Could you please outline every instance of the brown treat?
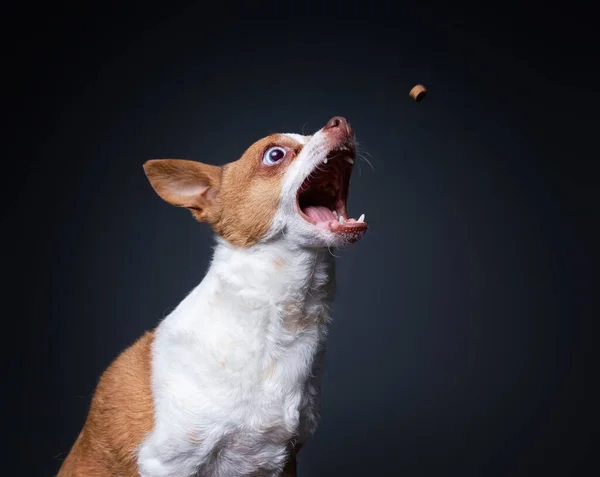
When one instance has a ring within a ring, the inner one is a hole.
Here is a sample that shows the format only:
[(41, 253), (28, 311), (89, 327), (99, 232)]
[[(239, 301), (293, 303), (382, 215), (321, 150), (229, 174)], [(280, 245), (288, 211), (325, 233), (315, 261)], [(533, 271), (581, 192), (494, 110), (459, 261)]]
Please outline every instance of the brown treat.
[(411, 90), (409, 94), (411, 98), (418, 102), (420, 101), (426, 96), (427, 92), (426, 88), (422, 85), (418, 85), (414, 86)]

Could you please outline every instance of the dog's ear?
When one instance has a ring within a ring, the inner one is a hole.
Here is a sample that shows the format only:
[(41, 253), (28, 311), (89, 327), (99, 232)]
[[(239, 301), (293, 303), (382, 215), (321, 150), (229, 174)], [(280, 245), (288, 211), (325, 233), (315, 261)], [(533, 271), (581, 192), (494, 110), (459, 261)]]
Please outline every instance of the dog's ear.
[(221, 167), (188, 160), (174, 159), (157, 159), (147, 161), (144, 165), (145, 174), (156, 193), (165, 201), (175, 206), (188, 208), (199, 221), (212, 223), (217, 219), (219, 207), (219, 191), (221, 179)]

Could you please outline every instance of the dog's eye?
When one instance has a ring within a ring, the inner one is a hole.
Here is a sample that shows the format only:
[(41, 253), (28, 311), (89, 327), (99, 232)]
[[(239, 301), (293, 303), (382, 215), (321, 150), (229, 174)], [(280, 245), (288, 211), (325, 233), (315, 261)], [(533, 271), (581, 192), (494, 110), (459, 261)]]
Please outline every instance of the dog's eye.
[(284, 148), (280, 147), (273, 147), (268, 149), (264, 155), (263, 159), (263, 163), (269, 165), (273, 165), (282, 160), (286, 156), (287, 152)]

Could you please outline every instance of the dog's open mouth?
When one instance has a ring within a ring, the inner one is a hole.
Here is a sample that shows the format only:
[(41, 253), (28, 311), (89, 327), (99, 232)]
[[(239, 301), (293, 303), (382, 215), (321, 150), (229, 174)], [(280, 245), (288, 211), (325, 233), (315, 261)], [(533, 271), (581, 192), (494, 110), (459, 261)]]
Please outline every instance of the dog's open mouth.
[(354, 146), (344, 142), (331, 151), (326, 158), (305, 180), (298, 192), (298, 207), (301, 215), (304, 219), (317, 226), (338, 233), (356, 234), (367, 229), (367, 225), (364, 221), (364, 214), (357, 219), (348, 217), (347, 210), (347, 203), (349, 184), (355, 158), (355, 150)]

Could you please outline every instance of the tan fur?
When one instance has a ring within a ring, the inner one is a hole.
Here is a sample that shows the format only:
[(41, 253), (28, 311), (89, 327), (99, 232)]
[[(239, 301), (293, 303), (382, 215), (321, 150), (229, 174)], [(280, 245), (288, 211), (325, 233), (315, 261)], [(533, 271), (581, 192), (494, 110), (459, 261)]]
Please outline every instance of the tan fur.
[(61, 467), (57, 477), (138, 477), (136, 449), (153, 426), (153, 406), (150, 386), (151, 346), (154, 336), (152, 332), (148, 332), (124, 352), (109, 366), (100, 379), (94, 395), (86, 422), (70, 452)]
[[(197, 220), (210, 223), (214, 230), (231, 243), (241, 247), (248, 247), (258, 242), (268, 232), (279, 204), (283, 176), (288, 167), (302, 149), (302, 145), (287, 136), (280, 134), (274, 134), (256, 142), (246, 150), (240, 159), (220, 167), (193, 161), (170, 159), (148, 161), (145, 165), (145, 171), (151, 184), (159, 196), (171, 204), (190, 209)], [(265, 165), (262, 161), (265, 151), (274, 146), (287, 148), (288, 154), (281, 162), (271, 166)]]
[(316, 323), (320, 320), (320, 315), (316, 314), (306, 314), (301, 304), (294, 302), (290, 302), (283, 305), (283, 313), (286, 318), (284, 325), (287, 330), (294, 334), (296, 334), (308, 327)]
[(276, 257), (273, 262), (276, 268), (279, 270), (283, 269), (286, 265), (286, 264), (285, 260), (281, 257)]

